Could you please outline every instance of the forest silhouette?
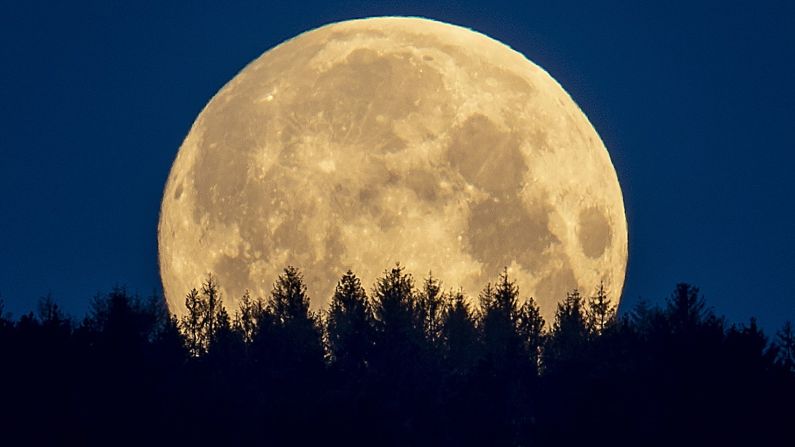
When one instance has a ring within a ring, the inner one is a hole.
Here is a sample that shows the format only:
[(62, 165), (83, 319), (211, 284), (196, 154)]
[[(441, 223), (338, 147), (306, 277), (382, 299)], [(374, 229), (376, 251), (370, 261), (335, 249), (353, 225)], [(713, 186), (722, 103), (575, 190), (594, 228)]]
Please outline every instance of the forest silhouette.
[(224, 309), (217, 280), (212, 275), (185, 296), (186, 314), (180, 319), (170, 313), (162, 297), (140, 298), (119, 287), (95, 298), (82, 321), (67, 317), (51, 296), (40, 299), (38, 310), (14, 319), (0, 309), (0, 377), (2, 385), (2, 437), (12, 445), (434, 445), (522, 446), (603, 445), (795, 445), (795, 336), (789, 322), (769, 339), (752, 318), (748, 324), (730, 325), (708, 307), (696, 287), (679, 283), (661, 308), (643, 302), (619, 317), (603, 286), (586, 295), (574, 289), (558, 304), (553, 321), (544, 321), (534, 299), (523, 297), (506, 270), (471, 301), (459, 292), (444, 291), (439, 280), (430, 275), (417, 283), (400, 265), (385, 271), (369, 292), (350, 270), (340, 278), (328, 308), (312, 312), (301, 272), (290, 266), (276, 279), (269, 297), (243, 296), (237, 309)]

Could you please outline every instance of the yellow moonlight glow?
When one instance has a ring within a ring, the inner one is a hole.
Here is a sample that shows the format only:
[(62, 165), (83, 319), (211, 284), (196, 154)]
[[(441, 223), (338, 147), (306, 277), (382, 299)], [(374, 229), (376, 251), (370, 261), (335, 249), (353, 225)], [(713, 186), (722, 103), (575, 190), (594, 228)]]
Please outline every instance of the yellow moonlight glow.
[(431, 271), (450, 288), (462, 287), (472, 297), (506, 266), (525, 296), (534, 296), (549, 319), (557, 302), (573, 287), (589, 293), (602, 280), (617, 300), (623, 286), (627, 256), (627, 227), (621, 191), (611, 160), (596, 131), (566, 92), (543, 70), (502, 43), (465, 28), (419, 18), (374, 18), (336, 23), (303, 34), (264, 53), (224, 86), (199, 115), (178, 153), (165, 188), (158, 231), (160, 266), (166, 297), (173, 312), (184, 313), (184, 295), (211, 271), (218, 277), (226, 306), (233, 309), (246, 288), (265, 298), (281, 269), (290, 264), (302, 268), (314, 306), (326, 305), (341, 274), (350, 268), (369, 285), (397, 260), (418, 278)]

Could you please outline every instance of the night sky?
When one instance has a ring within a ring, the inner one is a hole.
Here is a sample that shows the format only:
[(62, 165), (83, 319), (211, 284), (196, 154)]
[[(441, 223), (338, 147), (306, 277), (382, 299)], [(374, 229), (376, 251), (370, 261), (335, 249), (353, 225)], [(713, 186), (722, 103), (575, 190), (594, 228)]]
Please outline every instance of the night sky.
[(248, 63), (273, 46), (304, 31), (339, 20), (384, 15), (416, 15), (469, 27), (511, 46), (548, 71), (578, 103), (602, 137), (617, 170), (624, 195), (629, 225), (629, 266), (621, 309), (627, 311), (642, 298), (660, 303), (681, 280), (699, 285), (708, 303), (734, 323), (757, 315), (763, 327), (775, 329), (786, 319), (795, 319), (795, 293), (791, 291), (795, 264), (795, 189), (793, 185), (795, 97), (795, 2), (660, 2), (655, 6), (640, 2), (479, 2), (345, 2), (335, 4), (307, 2), (79, 2), (8, 2), (0, 4), (0, 277), (0, 295), (14, 316), (34, 309), (39, 297), (51, 292), (68, 312), (81, 317), (93, 296), (120, 284), (145, 296), (159, 289), (156, 231), (162, 191), (174, 157), (191, 124), (211, 96)]

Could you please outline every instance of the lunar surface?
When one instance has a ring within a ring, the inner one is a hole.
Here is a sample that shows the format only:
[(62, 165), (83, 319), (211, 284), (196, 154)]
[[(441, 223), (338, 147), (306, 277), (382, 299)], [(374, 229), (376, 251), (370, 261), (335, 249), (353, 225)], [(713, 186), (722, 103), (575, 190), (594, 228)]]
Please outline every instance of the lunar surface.
[(472, 298), (507, 266), (523, 297), (534, 296), (548, 320), (567, 291), (577, 287), (587, 296), (603, 281), (616, 304), (623, 286), (627, 257), (627, 227), (621, 189), (606, 148), (582, 111), (549, 74), (506, 45), (469, 29), (419, 18), (376, 18), (336, 23), (302, 34), (266, 52), (246, 67), (215, 95), (197, 118), (176, 157), (165, 188), (158, 233), (160, 270), (170, 310), (183, 315), (185, 295), (211, 272), (219, 279), (226, 307), (234, 310), (245, 289), (266, 298), (285, 265), (302, 268), (314, 308), (325, 307), (341, 274), (351, 268), (367, 286), (398, 261), (418, 280), (431, 272), (449, 289), (462, 290)]

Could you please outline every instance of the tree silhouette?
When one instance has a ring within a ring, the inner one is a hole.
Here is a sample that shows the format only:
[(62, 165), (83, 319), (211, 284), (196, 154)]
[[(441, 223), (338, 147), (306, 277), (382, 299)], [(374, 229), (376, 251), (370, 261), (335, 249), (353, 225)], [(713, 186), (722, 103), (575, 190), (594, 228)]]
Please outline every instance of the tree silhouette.
[(540, 308), (532, 297), (526, 300), (519, 310), (519, 316), (516, 324), (518, 333), (520, 338), (524, 344), (524, 351), (529, 359), (533, 369), (532, 374), (537, 375), (542, 363), (542, 355), (546, 339), (546, 335), (544, 331), (545, 322), (541, 314)]
[(148, 344), (155, 335), (157, 331), (160, 316), (156, 312), (154, 300), (146, 302), (137, 297), (130, 296), (124, 288), (116, 287), (108, 295), (95, 297), (92, 303), (89, 317), (84, 324), (96, 334), (99, 347), (108, 350), (108, 354), (124, 357), (133, 357), (133, 353), (139, 355), (146, 349)]
[(264, 387), (267, 392), (266, 415), (272, 425), (279, 428), (267, 434), (276, 444), (316, 442), (312, 436), (314, 432), (305, 430), (304, 421), (317, 412), (313, 391), (322, 381), (325, 368), (320, 319), (310, 308), (302, 273), (296, 267), (288, 266), (276, 280), (267, 302), (267, 310), (257, 320), (257, 329), (251, 344), (251, 349), (258, 375), (266, 382)]
[(71, 320), (65, 316), (63, 312), (53, 298), (51, 293), (49, 293), (38, 301), (38, 318), (43, 327), (55, 330), (71, 326)]
[(582, 360), (590, 336), (590, 332), (583, 305), (583, 299), (576, 289), (566, 295), (563, 301), (558, 303), (552, 328), (546, 348), (547, 355), (544, 359), (549, 366), (554, 367), (558, 364)]
[(5, 345), (10, 337), (10, 334), (13, 329), (13, 323), (11, 320), (11, 316), (5, 312), (5, 303), (0, 297), (0, 353), (5, 351), (6, 346)]
[(314, 371), (321, 367), (324, 357), (319, 319), (309, 308), (309, 301), (301, 272), (296, 267), (288, 266), (274, 283), (267, 305), (266, 315), (260, 318), (258, 330), (254, 342), (266, 347), (266, 352), (262, 354), (272, 362), (275, 369), (284, 375), (305, 369), (309, 372)]
[(385, 272), (384, 276), (377, 279), (373, 292), (373, 302), (375, 322), (376, 338), (375, 349), (378, 366), (385, 371), (394, 371), (405, 362), (417, 361), (421, 349), (423, 336), (422, 325), (415, 302), (414, 285), (411, 275), (407, 274), (401, 266), (397, 266)]
[(186, 337), (186, 344), (192, 356), (198, 356), (205, 352), (205, 339), (203, 323), (204, 319), (204, 304), (199, 294), (198, 290), (194, 288), (189, 291), (185, 299), (185, 304), (187, 311), (181, 322), (181, 327)]
[(786, 321), (783, 326), (782, 329), (777, 332), (777, 343), (779, 347), (779, 355), (777, 360), (779, 363), (786, 371), (795, 372), (795, 334), (792, 325), (790, 321)]
[(432, 351), (425, 337), (422, 318), (418, 309), (413, 279), (399, 264), (377, 279), (372, 293), (374, 316), (375, 340), (372, 359), (373, 375), (369, 384), (382, 401), (369, 403), (380, 418), (371, 420), (374, 432), (390, 439), (396, 444), (416, 444), (433, 433), (437, 425), (434, 423), (437, 405), (436, 394), (439, 378), (434, 363), (427, 356)]
[(366, 369), (369, 362), (374, 340), (373, 315), (366, 293), (359, 279), (349, 270), (342, 277), (336, 287), (330, 305), (327, 322), (327, 337), (331, 363), (343, 373), (361, 373)]
[(266, 313), (266, 303), (260, 298), (252, 299), (249, 290), (245, 290), (235, 314), (233, 324), (239, 330), (245, 343), (251, 343), (255, 335), (259, 319)]
[(501, 274), (494, 288), (489, 284), (483, 289), (479, 297), (481, 309), (481, 327), (484, 345), (484, 352), (490, 365), (499, 370), (506, 370), (510, 368), (515, 360), (521, 358), (523, 343), (518, 334), (516, 325), (519, 321), (518, 288), (510, 279), (506, 268)]
[(758, 326), (755, 318), (751, 318), (749, 325), (733, 326), (727, 331), (725, 340), (726, 348), (736, 356), (737, 361), (734, 367), (734, 372), (737, 373), (739, 369), (744, 369), (744, 372), (750, 375), (755, 375), (768, 366), (773, 365), (778, 354), (777, 347), (769, 345), (767, 337)]
[(228, 315), (222, 303), (220, 288), (214, 275), (208, 274), (201, 286), (201, 292), (193, 289), (186, 295), (185, 304), (187, 312), (182, 321), (182, 329), (186, 335), (188, 348), (193, 356), (199, 356), (209, 351), (215, 339), (219, 324), (228, 324)]
[(596, 290), (596, 294), (588, 299), (588, 306), (586, 310), (587, 324), (590, 330), (596, 335), (601, 334), (616, 322), (616, 311), (615, 307), (611, 302), (603, 283), (600, 283)]
[(521, 307), (519, 303), (519, 291), (514, 281), (509, 278), (508, 271), (504, 269), (493, 289), (488, 284), (480, 294), (481, 316), (481, 328), (486, 358), (492, 367), (505, 371), (512, 370), (523, 366), (532, 365), (530, 374), (536, 374), (540, 359), (541, 346), (543, 338), (542, 334), (544, 322), (539, 309), (532, 298), (527, 300)]
[(463, 293), (459, 291), (451, 296), (447, 301), (442, 327), (442, 352), (450, 374), (457, 376), (467, 376), (476, 364), (481, 350), (477, 329), (472, 312)]
[(537, 358), (527, 350), (531, 348), (531, 338), (538, 334), (530, 333), (544, 324), (532, 303), (525, 308), (519, 308), (519, 290), (505, 268), (493, 288), (488, 283), (479, 296), (481, 308), (480, 326), (483, 343), (483, 360), (477, 373), (477, 380), (484, 394), (479, 401), (479, 419), (489, 428), (489, 432), (478, 432), (474, 436), (484, 442), (490, 438), (496, 443), (509, 445), (519, 443), (531, 428), (531, 419), (526, 416), (533, 406), (532, 389), (537, 372)]
[(201, 293), (204, 299), (203, 302), (204, 313), (203, 318), (203, 324), (204, 328), (206, 349), (208, 349), (210, 344), (215, 336), (217, 328), (223, 317), (221, 313), (225, 313), (223, 307), (220, 294), (219, 286), (215, 277), (210, 272), (201, 287)]
[(444, 305), (445, 299), (441, 289), (441, 283), (429, 272), (417, 297), (417, 307), (418, 315), (422, 323), (423, 332), (430, 345), (434, 347), (438, 347), (441, 340)]
[(233, 325), (232, 321), (226, 309), (222, 306), (216, 315), (215, 322), (209, 345), (209, 352), (215, 361), (220, 361), (229, 364), (236, 364), (242, 359), (244, 348), (244, 335), (241, 329)]
[[(602, 286), (587, 300), (572, 290), (559, 305), (548, 329), (534, 300), (519, 301), (519, 290), (506, 271), (479, 293), (479, 305), (473, 307), (463, 293), (442, 294), (439, 280), (430, 275), (416, 291), (411, 276), (398, 264), (375, 281), (370, 302), (359, 279), (350, 271), (341, 277), (323, 320), (310, 306), (301, 271), (290, 266), (277, 278), (267, 301), (245, 294), (233, 318), (221, 304), (220, 288), (212, 276), (186, 296), (187, 312), (181, 320), (169, 313), (162, 297), (140, 298), (119, 287), (95, 297), (85, 318), (76, 325), (49, 295), (40, 300), (36, 310), (14, 320), (0, 309), (0, 378), (3, 439), (12, 445), (106, 445), (110, 442), (208, 445), (308, 444), (453, 445), (667, 445), (679, 443), (711, 445), (787, 445), (795, 415), (794, 339), (792, 325), (785, 323), (772, 344), (756, 322), (728, 325), (710, 310), (694, 286), (679, 283), (662, 308), (642, 303), (618, 318)], [(617, 420), (622, 423), (619, 435), (612, 432)]]
[(685, 283), (678, 283), (673, 293), (667, 302), (667, 314), (672, 325), (672, 329), (676, 332), (690, 332), (700, 325), (710, 314), (705, 304), (703, 297), (700, 296), (698, 288)]
[(5, 302), (2, 298), (2, 295), (0, 295), (0, 321), (4, 324), (10, 323), (9, 319), (11, 319), (10, 315), (7, 314), (5, 310)]

